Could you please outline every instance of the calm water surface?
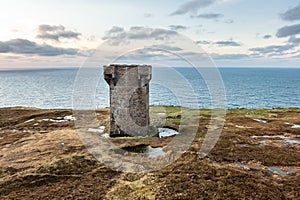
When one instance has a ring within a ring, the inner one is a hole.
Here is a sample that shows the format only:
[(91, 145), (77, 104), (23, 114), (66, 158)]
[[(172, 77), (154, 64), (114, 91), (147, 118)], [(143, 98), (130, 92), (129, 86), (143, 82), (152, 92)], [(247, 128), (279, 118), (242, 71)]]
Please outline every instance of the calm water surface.
[[(294, 107), (300, 107), (300, 69), (257, 68), (219, 68), (226, 89), (227, 107), (232, 108), (240, 107), (247, 108), (255, 108)], [(75, 79), (78, 69), (48, 69), (45, 70), (7, 71), (0, 71), (0, 107), (21, 106), (44, 108), (72, 108), (72, 102)], [(181, 105), (179, 99), (182, 98), (193, 101), (189, 94), (183, 92), (178, 100), (178, 94), (174, 95), (174, 91), (170, 89), (175, 87), (184, 91), (184, 82), (179, 81), (178, 79), (160, 68), (153, 68), (153, 74), (150, 86), (150, 105)], [(176, 72), (183, 77), (195, 92), (195, 96), (198, 102), (197, 107), (212, 107), (210, 94), (204, 80), (193, 68), (176, 68)], [(96, 101), (97, 107), (109, 107), (108, 86), (105, 81), (101, 79), (96, 90)]]

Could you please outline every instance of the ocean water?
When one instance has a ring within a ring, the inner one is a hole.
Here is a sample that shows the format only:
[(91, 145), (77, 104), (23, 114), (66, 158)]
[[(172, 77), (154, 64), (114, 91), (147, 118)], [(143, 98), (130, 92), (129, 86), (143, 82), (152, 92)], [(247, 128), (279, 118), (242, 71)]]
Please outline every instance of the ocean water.
[[(266, 68), (219, 68), (226, 94), (226, 108), (264, 108), (287, 107), (300, 107), (300, 69)], [(73, 108), (73, 91), (79, 89), (74, 86), (78, 69), (47, 69), (43, 70), (1, 71), (0, 72), (0, 107), (22, 106), (44, 108)], [(172, 69), (174, 73), (162, 68), (153, 68), (152, 79), (150, 83), (150, 105), (180, 105), (190, 107), (195, 107), (210, 108), (215, 106), (212, 103), (211, 88), (207, 87), (205, 78), (204, 78), (192, 68), (176, 68)], [(103, 79), (101, 69), (99, 72), (99, 82), (96, 87), (96, 92), (95, 101), (98, 108), (109, 106), (109, 87)], [(86, 98), (92, 98), (87, 96)]]

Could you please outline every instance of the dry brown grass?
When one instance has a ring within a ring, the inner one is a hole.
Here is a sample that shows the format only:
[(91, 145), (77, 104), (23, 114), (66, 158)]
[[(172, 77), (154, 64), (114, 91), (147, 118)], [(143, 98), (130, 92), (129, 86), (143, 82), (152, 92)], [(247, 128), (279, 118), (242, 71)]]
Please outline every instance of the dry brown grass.
[[(198, 159), (198, 153), (209, 123), (210, 115), (210, 110), (202, 110), (197, 135), (189, 149), (177, 160), (169, 165), (159, 170), (140, 174), (116, 172), (97, 161), (84, 147), (75, 130), (73, 122), (56, 123), (40, 122), (38, 126), (33, 125), (43, 118), (53, 118), (72, 114), (70, 110), (46, 110), (22, 108), (6, 108), (0, 110), (0, 199), (7, 199), (300, 199), (300, 144), (285, 144), (283, 139), (277, 138), (266, 139), (266, 145), (260, 145), (259, 140), (249, 136), (278, 135), (284, 135), (296, 140), (300, 140), (300, 129), (293, 129), (283, 122), (300, 124), (300, 109), (258, 109), (254, 110), (236, 109), (227, 111), (226, 122), (221, 137), (215, 147), (205, 159)], [(138, 139), (134, 138), (113, 138), (111, 142), (120, 147), (141, 145), (166, 146), (173, 138), (162, 139), (154, 138)], [(157, 108), (157, 114), (163, 109), (167, 113), (166, 120), (167, 125), (177, 129), (181, 116), (180, 107)], [(109, 109), (97, 110), (100, 125), (109, 125)], [(269, 166), (275, 166), (286, 172), (294, 168), (294, 172), (286, 176), (269, 170)], [(191, 110), (189, 114), (192, 121), (198, 112)], [(268, 123), (258, 123), (252, 118), (264, 119)], [(23, 123), (31, 119), (35, 120), (27, 123)], [(173, 153), (168, 151), (166, 155)], [(238, 166), (239, 162), (244, 166)]]

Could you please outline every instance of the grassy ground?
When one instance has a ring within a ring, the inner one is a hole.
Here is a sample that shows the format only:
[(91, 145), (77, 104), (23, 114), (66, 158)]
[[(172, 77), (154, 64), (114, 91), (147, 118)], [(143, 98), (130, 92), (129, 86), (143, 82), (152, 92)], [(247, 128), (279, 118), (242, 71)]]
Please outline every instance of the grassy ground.
[[(96, 160), (86, 149), (76, 132), (73, 121), (57, 123), (43, 120), (72, 115), (71, 110), (46, 110), (16, 107), (18, 108), (0, 108), (0, 199), (7, 199), (300, 199), (300, 144), (294, 144), (286, 143), (287, 138), (294, 141), (300, 141), (300, 129), (291, 128), (293, 124), (300, 124), (300, 108), (280, 109), (233, 109), (227, 110), (226, 120), (221, 136), (213, 150), (203, 159), (199, 159), (199, 150), (208, 129), (212, 111), (208, 109), (183, 109), (179, 107), (150, 107), (151, 124), (178, 129), (183, 117), (191, 124), (199, 127), (195, 137), (188, 150), (183, 153), (178, 159), (162, 169), (146, 173), (126, 173), (113, 170)], [(162, 139), (154, 137), (145, 139), (125, 138), (118, 138), (110, 139), (116, 146), (125, 147), (140, 145), (150, 145), (154, 147), (164, 147), (167, 157), (177, 152), (168, 152), (166, 147), (174, 138), (166, 138)], [(97, 111), (99, 125), (105, 125), (109, 131), (109, 109), (102, 109)]]

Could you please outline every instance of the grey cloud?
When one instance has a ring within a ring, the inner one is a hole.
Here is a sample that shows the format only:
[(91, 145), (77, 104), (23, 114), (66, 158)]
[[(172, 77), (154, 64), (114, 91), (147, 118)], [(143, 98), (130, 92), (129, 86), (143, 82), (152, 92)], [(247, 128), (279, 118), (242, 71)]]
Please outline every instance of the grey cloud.
[(249, 58), (249, 55), (245, 54), (211, 54), (211, 56), (213, 59), (222, 60), (239, 60), (247, 58)]
[(28, 40), (22, 39), (15, 39), (7, 41), (3, 42), (0, 42), (0, 53), (8, 53), (23, 54), (27, 54), (45, 56), (50, 56), (69, 55), (81, 55), (80, 51), (78, 49), (68, 48), (59, 48), (44, 44), (42, 45)]
[(77, 32), (66, 30), (66, 28), (65, 27), (61, 25), (57, 26), (47, 25), (43, 24), (45, 25), (39, 25), (39, 33), (36, 38), (45, 39), (57, 41), (60, 41), (60, 39), (79, 39), (79, 37), (81, 34)]
[(153, 49), (149, 49), (145, 48), (147, 49), (142, 49), (131, 53), (131, 54), (123, 56), (118, 59), (123, 60), (146, 60), (151, 61), (157, 60), (174, 61), (178, 61), (182, 60), (181, 56), (186, 59), (190, 59), (192, 58), (197, 59), (201, 59), (205, 60), (209, 58), (207, 57), (210, 56), (214, 59), (219, 60), (240, 60), (244, 59), (249, 58), (249, 55), (245, 54), (219, 54), (213, 53), (215, 54), (209, 54), (201, 52), (192, 52), (194, 51), (186, 52), (180, 52), (179, 55), (180, 56), (169, 54), (169, 53)]
[(13, 60), (21, 58), (23, 57), (20, 56), (5, 56), (5, 59), (15, 59)]
[(277, 34), (275, 35), (278, 37), (286, 37), (295, 35), (300, 34), (300, 24), (295, 24), (297, 25), (286, 26), (278, 30)]
[(165, 59), (169, 59), (170, 54), (163, 51), (162, 50), (149, 47), (145, 47), (144, 49), (140, 49), (136, 51), (129, 53), (131, 54), (124, 55), (118, 58), (118, 60), (149, 60), (160, 59), (158, 60)]
[(186, 58), (192, 58), (190, 57), (199, 58), (207, 58), (208, 56), (208, 54), (203, 52), (197, 52), (189, 51), (191, 52), (186, 52), (180, 53), (180, 55)]
[(176, 15), (183, 15), (189, 13), (191, 13), (196, 14), (199, 9), (207, 7), (211, 5), (217, 1), (218, 0), (191, 0), (179, 6), (179, 8), (174, 12), (170, 14), (171, 16)]
[(293, 36), (289, 38), (288, 42), (294, 44), (295, 45), (299, 45), (300, 43), (300, 38), (295, 38), (297, 37)]
[(110, 33), (114, 33), (123, 32), (125, 31), (124, 28), (116, 26), (113, 26), (109, 31)]
[(170, 25), (169, 27), (170, 29), (176, 31), (185, 30), (188, 28), (186, 26), (180, 25)]
[(180, 51), (184, 49), (175, 46), (163, 45), (153, 45), (151, 46), (146, 46), (146, 48), (152, 48), (160, 50), (161, 48), (161, 50), (174, 51)]
[(149, 13), (144, 13), (144, 17), (146, 18), (150, 18), (153, 17), (153, 14)]
[(300, 5), (297, 6), (289, 10), (284, 13), (280, 14), (280, 15), (283, 20), (290, 21), (299, 20), (300, 18)]
[(286, 52), (273, 52), (275, 53), (270, 53), (266, 55), (267, 57), (271, 58), (275, 56), (280, 56), (287, 55), (290, 53)]
[(218, 19), (224, 16), (223, 14), (215, 13), (208, 13), (206, 14), (200, 14), (196, 16), (193, 16), (197, 18), (208, 19)]
[(224, 21), (224, 23), (230, 24), (234, 23), (234, 20), (233, 19), (229, 19), (229, 20)]
[(241, 44), (237, 42), (233, 41), (218, 41), (214, 43), (220, 46), (241, 46)]
[(41, 24), (43, 25), (39, 25), (39, 31), (44, 32), (51, 31), (49, 32), (54, 31), (61, 29), (65, 29), (64, 28), (61, 24), (60, 26), (51, 25)]
[(196, 41), (196, 44), (200, 44), (205, 45), (211, 44), (211, 42), (210, 41), (202, 40), (200, 41)]
[(271, 35), (265, 35), (264, 34), (263, 39), (269, 39), (273, 36)]
[(300, 54), (297, 54), (291, 57), (292, 58), (300, 58)]
[(127, 31), (124, 28), (115, 26), (110, 29), (105, 35), (102, 39), (108, 42), (112, 45), (119, 45), (123, 43), (128, 43), (130, 39), (131, 40), (139, 40), (148, 39), (163, 40), (178, 34), (175, 31), (162, 29), (158, 28), (151, 28), (138, 26), (132, 27)]
[(289, 44), (285, 44), (287, 45), (272, 45), (264, 47), (253, 48), (249, 49), (250, 51), (262, 54), (277, 53), (283, 53), (289, 50), (291, 50), (296, 46)]
[(165, 61), (180, 61), (185, 60), (182, 58), (188, 59), (193, 57), (193, 58), (197, 57), (198, 58), (207, 58), (207, 54), (199, 52), (187, 52), (179, 51), (181, 52), (176, 52), (177, 54), (171, 53), (173, 52), (168, 52), (160, 49), (152, 48), (154, 46), (149, 46), (151, 47), (145, 47), (144, 49), (140, 49), (136, 51), (130, 53), (130, 54), (122, 56), (123, 57), (118, 58), (118, 60), (143, 60), (147, 60), (147, 62), (156, 60), (160, 61), (164, 60)]
[(122, 60), (122, 59), (127, 60), (143, 60), (148, 59), (161, 58), (166, 57), (166, 56), (156, 53), (158, 54), (145, 54), (139, 53), (137, 54), (132, 54), (120, 57), (119, 59)]

